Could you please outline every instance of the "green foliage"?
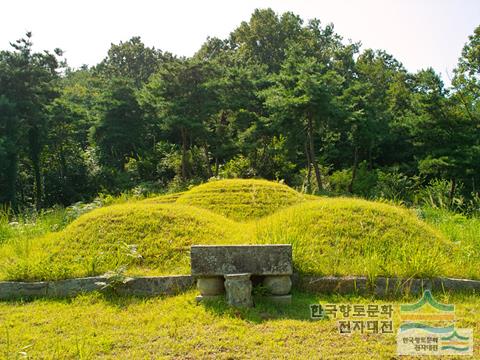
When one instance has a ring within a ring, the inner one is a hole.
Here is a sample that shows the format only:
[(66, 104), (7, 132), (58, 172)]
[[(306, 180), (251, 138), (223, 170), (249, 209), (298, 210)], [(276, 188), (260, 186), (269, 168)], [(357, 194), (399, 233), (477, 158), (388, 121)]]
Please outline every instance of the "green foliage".
[(256, 9), (252, 15), (249, 22), (242, 22), (240, 26), (230, 35), (230, 40), (238, 49), (239, 55), (245, 60), (266, 65), (270, 71), (278, 71), (285, 57), (285, 53), (290, 43), (294, 42), (300, 38), (302, 34), (302, 20), (297, 16), (292, 13), (285, 13), (280, 17), (271, 9)]
[(133, 81), (136, 87), (140, 87), (147, 82), (151, 75), (155, 73), (159, 68), (161, 63), (172, 58), (170, 54), (165, 54), (160, 51), (153, 48), (146, 47), (142, 42), (140, 37), (132, 37), (129, 41), (112, 44), (108, 51), (108, 55), (101, 63), (97, 65), (96, 70), (102, 77), (109, 78), (125, 78)]
[(372, 171), (368, 166), (367, 162), (362, 162), (359, 166), (357, 170), (357, 174), (353, 186), (353, 190), (352, 188), (353, 193), (358, 194), (364, 197), (369, 198), (373, 197), (373, 192), (377, 183), (377, 175), (376, 171)]
[(345, 169), (343, 170), (339, 170), (332, 173), (328, 178), (330, 190), (336, 194), (347, 194), (349, 190), (349, 186), (352, 178), (351, 169)]
[(11, 44), (13, 51), (0, 51), (0, 105), (3, 113), (0, 119), (2, 123), (0, 127), (3, 130), (0, 135), (7, 144), (6, 151), (7, 172), (6, 187), (7, 199), (2, 200), (17, 209), (17, 183), (19, 159), (21, 155), (30, 161), (33, 172), (33, 197), (37, 211), (42, 207), (43, 197), (41, 154), (44, 147), (44, 136), (48, 128), (46, 120), (48, 112), (47, 107), (57, 95), (55, 84), (59, 77), (57, 72), (61, 65), (58, 58), (62, 53), (60, 49), (55, 49), (54, 54), (47, 51), (35, 54), (32, 50), (31, 33), (27, 32), (25, 37)]
[(104, 286), (102, 286), (101, 290), (105, 290), (115, 292), (121, 286), (126, 284), (133, 279), (125, 275), (126, 266), (120, 266), (113, 271), (109, 271), (104, 274), (106, 280), (98, 283)]
[(358, 165), (356, 172), (355, 181), (352, 188), (350, 186), (352, 182), (352, 169), (346, 169), (334, 172), (328, 178), (330, 185), (332, 191), (337, 194), (342, 194), (353, 193), (353, 194), (368, 198), (373, 197), (379, 193), (375, 193), (375, 187), (377, 184), (377, 172), (369, 169), (365, 161)]
[(119, 171), (123, 171), (127, 162), (131, 158), (135, 158), (142, 150), (145, 139), (145, 126), (140, 108), (135, 95), (133, 86), (127, 81), (120, 79), (113, 79), (109, 84), (102, 100), (102, 109), (99, 123), (93, 130), (93, 137), (99, 150), (100, 160), (104, 165), (115, 168)]
[(377, 170), (377, 181), (373, 191), (376, 197), (397, 201), (403, 201), (411, 204), (414, 202), (413, 195), (418, 189), (420, 180), (417, 176), (412, 178), (398, 171), (395, 167), (392, 171), (387, 171)]
[(417, 196), (417, 202), (422, 205), (425, 205), (429, 207), (448, 210), (449, 209), (454, 210), (460, 208), (463, 204), (464, 200), (461, 195), (452, 197), (452, 181), (434, 179), (434, 180), (430, 181), (428, 185), (418, 191)]
[(250, 178), (255, 176), (254, 170), (248, 158), (242, 155), (237, 155), (232, 159), (227, 162), (221, 169), (219, 172), (219, 176), (222, 178)]
[[(470, 36), (468, 41), (463, 48), (457, 69), (455, 69), (455, 76), (453, 80), (453, 84), (459, 91), (459, 97), (470, 117), (472, 117), (474, 112), (478, 110), (478, 99), (480, 95), (480, 81), (478, 77), (480, 66), (480, 25), (474, 31), (474, 33)], [(470, 102), (473, 98), (477, 101)]]
[(49, 117), (48, 122), (49, 130), (42, 158), (45, 194), (44, 204), (49, 207), (57, 204), (61, 204), (67, 206), (75, 202), (81, 201), (93, 192), (93, 186), (88, 169), (83, 156), (78, 155), (85, 154), (82, 146), (81, 139), (76, 135), (83, 130), (81, 125), (86, 119), (86, 115), (82, 108), (62, 97), (59, 97), (53, 101), (49, 108)]

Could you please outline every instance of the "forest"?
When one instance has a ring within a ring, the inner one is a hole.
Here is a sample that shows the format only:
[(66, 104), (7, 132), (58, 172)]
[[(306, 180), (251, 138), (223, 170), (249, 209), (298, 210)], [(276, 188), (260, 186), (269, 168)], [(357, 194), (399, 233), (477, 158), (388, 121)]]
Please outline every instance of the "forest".
[(361, 44), (345, 40), (335, 32), (333, 24), (323, 24), (317, 19), (306, 21), (291, 12), (279, 14), (270, 9), (258, 9), (224, 39), (209, 37), (192, 57), (183, 57), (145, 45), (138, 36), (111, 46), (104, 59), (96, 65), (70, 68), (60, 48), (36, 53), (33, 49), (34, 36), (28, 31), (21, 40), (12, 41), (10, 51), (0, 51), (0, 205), (15, 212), (44, 209), (91, 201), (100, 194), (148, 194), (180, 191), (213, 178), (261, 178), (283, 182), (305, 193), (343, 195), (389, 200), (407, 205), (426, 204), (469, 214), (480, 214), (480, 26), (473, 30), (459, 56), (458, 65), (450, 76), (451, 85), (446, 86), (432, 67), (411, 74), (400, 61), (381, 49), (363, 49)]

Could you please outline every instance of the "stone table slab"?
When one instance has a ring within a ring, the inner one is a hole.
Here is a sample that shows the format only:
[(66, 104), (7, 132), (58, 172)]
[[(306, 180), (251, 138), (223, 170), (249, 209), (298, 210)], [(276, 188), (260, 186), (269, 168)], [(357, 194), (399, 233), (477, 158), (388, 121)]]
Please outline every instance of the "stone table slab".
[(192, 275), (197, 277), (218, 276), (229, 274), (249, 273), (253, 275), (291, 275), (293, 271), (292, 260), (292, 249), (291, 245), (195, 245), (191, 247), (191, 267)]

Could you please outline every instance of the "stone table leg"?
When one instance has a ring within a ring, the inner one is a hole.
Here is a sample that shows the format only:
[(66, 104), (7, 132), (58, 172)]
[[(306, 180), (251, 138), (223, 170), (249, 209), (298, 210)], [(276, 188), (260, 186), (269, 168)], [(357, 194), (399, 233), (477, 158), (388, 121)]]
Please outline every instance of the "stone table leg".
[(292, 285), (291, 279), (289, 275), (279, 275), (277, 276), (265, 276), (263, 281), (263, 285), (267, 288), (270, 294), (269, 298), (274, 302), (287, 304), (291, 303), (291, 297), (290, 293)]
[(223, 278), (219, 276), (215, 276), (213, 277), (201, 277), (197, 279), (197, 287), (200, 292), (200, 296), (195, 297), (198, 302), (204, 299), (215, 299), (223, 295), (225, 291)]
[(226, 298), (229, 305), (236, 307), (253, 307), (252, 290), (252, 283), (250, 279), (250, 274), (230, 274), (225, 276), (225, 282)]

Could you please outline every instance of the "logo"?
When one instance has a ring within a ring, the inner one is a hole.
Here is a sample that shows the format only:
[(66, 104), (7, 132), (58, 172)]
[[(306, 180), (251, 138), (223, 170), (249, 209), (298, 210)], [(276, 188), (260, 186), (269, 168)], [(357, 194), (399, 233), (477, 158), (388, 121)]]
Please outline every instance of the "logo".
[(323, 306), (320, 304), (310, 304), (310, 317), (315, 320), (326, 319), (337, 319), (338, 333), (343, 335), (355, 333), (368, 334), (394, 334), (393, 323), (393, 304), (326, 304)]
[(400, 312), (401, 324), (397, 333), (397, 355), (473, 355), (473, 329), (456, 328), (455, 323), (455, 306), (451, 304), (443, 304), (436, 301), (428, 289), (419, 301), (413, 304), (404, 304), (400, 306)]

